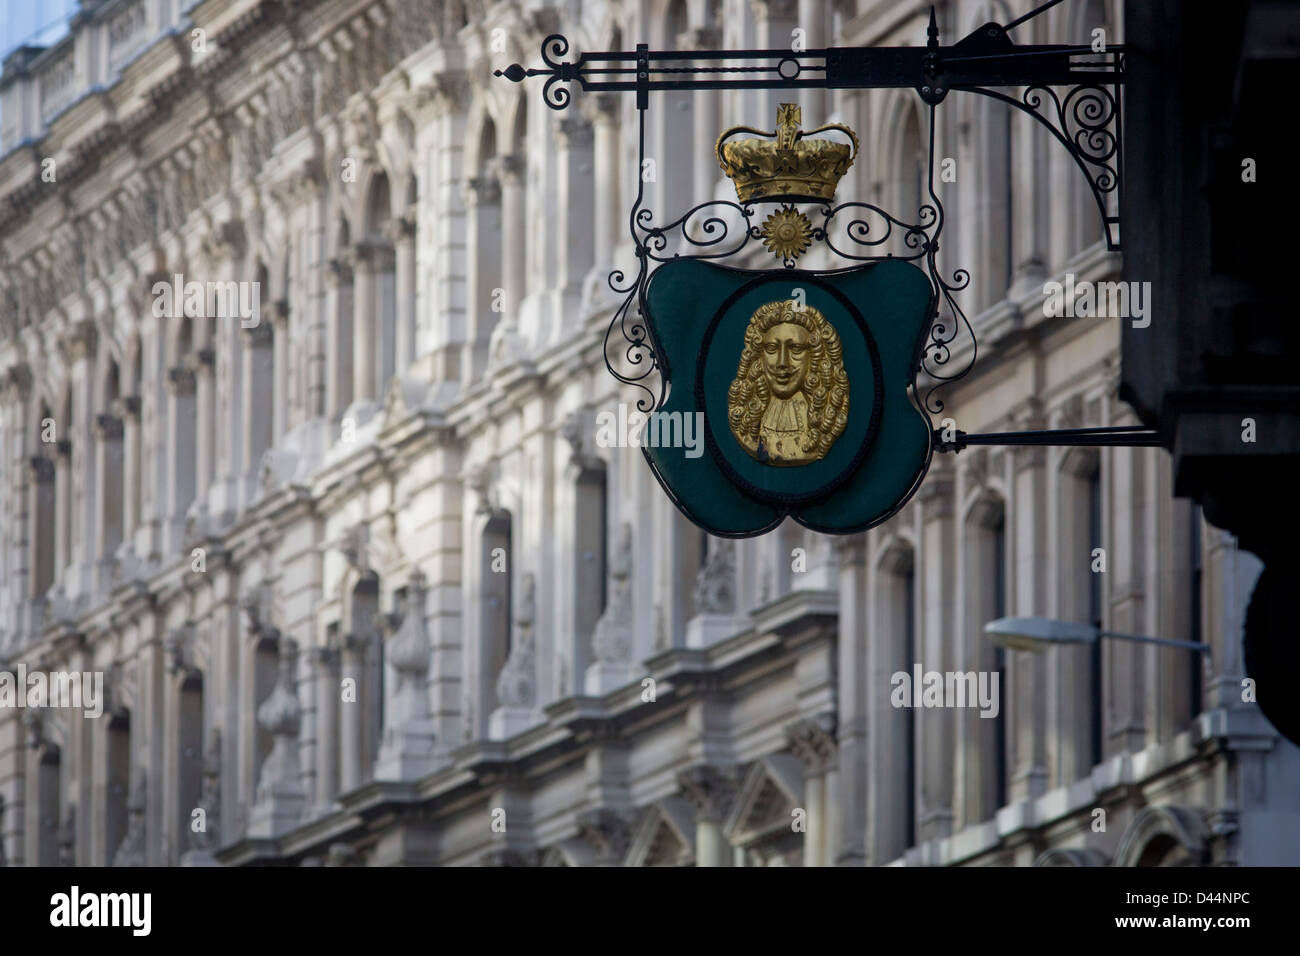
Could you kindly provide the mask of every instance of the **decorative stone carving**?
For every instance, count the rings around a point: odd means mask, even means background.
[[[595,850],[597,865],[619,865],[626,854],[632,837],[632,821],[628,815],[605,807],[584,811],[577,818],[579,836]]]
[[[533,627],[535,611],[535,580],[532,572],[524,573],[514,623],[514,640],[510,654],[498,677],[496,687],[499,706],[489,717],[489,735],[494,739],[505,739],[523,730],[533,722],[537,700],[535,649]]]
[[[258,724],[273,737],[272,749],[262,765],[249,827],[249,836],[266,837],[277,836],[296,826],[308,801],[302,784],[298,753],[298,740],[302,711],[297,695],[296,678],[297,644],[292,638],[281,641],[279,664],[279,679],[271,693],[257,711]]]
[[[532,627],[535,608],[535,580],[532,572],[524,573],[522,593],[515,619],[515,641],[509,658],[503,668],[497,684],[498,698],[508,708],[532,708],[536,700],[535,677],[535,662]]]
[[[181,866],[217,866],[212,854],[221,844],[220,818],[221,810],[220,778],[221,774],[221,734],[219,729],[214,729],[210,734],[203,767],[203,782],[198,808],[203,810],[204,830],[196,831],[190,826],[188,838],[191,848],[181,859]]]
[[[825,713],[812,718],[797,721],[786,728],[786,735],[792,753],[802,761],[809,775],[814,776],[834,768],[838,753],[838,746],[835,734],[836,720],[834,713]]]
[[[610,562],[611,592],[605,609],[595,627],[592,642],[595,658],[600,662],[619,663],[629,661],[633,646],[634,628],[632,582],[633,562],[632,527],[629,521],[620,526],[619,538]]]
[[[678,783],[684,797],[695,809],[697,819],[717,823],[724,819],[742,779],[739,768],[731,766],[700,765],[678,772]]]
[[[58,858],[60,866],[75,866],[76,824],[76,804],[70,802],[66,807],[58,833]]]
[[[728,539],[711,539],[707,559],[697,575],[694,590],[694,599],[697,612],[712,614],[732,614],[735,608],[735,567],[734,563],[735,553],[734,543]]]
[[[435,739],[434,726],[430,717],[426,677],[430,666],[431,647],[424,620],[425,581],[418,569],[410,576],[400,626],[388,643],[387,658],[396,673],[396,687],[392,693],[391,720],[386,729],[374,775],[380,779],[408,780],[418,778],[431,770]]]
[[[113,858],[113,867],[146,866],[146,843],[147,777],[143,767],[136,767],[132,773],[127,805],[128,815],[128,828]]]

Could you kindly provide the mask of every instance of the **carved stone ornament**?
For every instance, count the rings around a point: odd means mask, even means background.
[[[632,527],[629,521],[621,525],[617,545],[611,558],[610,571],[612,586],[608,602],[595,627],[592,641],[595,657],[602,662],[621,663],[631,659],[634,625],[632,583],[633,560]]]

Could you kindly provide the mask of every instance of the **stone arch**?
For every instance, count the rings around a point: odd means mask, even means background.
[[[1182,866],[1201,866],[1209,863],[1209,832],[1201,814],[1191,809],[1176,805],[1145,807],[1137,813],[1125,831],[1115,854],[1115,866],[1132,867]]]

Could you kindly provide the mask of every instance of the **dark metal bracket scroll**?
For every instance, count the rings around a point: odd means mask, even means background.
[[[1063,146],[1084,175],[1104,223],[1108,249],[1120,250],[1119,218],[1108,211],[1108,196],[1119,198],[1122,181],[1121,90],[1124,80],[1124,47],[1119,44],[1099,53],[1088,46],[1013,44],[1008,32],[1063,0],[1050,0],[1005,26],[989,22],[952,46],[940,47],[933,6],[924,47],[829,48],[806,50],[651,51],[645,43],[631,51],[582,52],[574,62],[564,60],[571,46],[563,35],[549,35],[541,45],[542,69],[514,64],[495,73],[515,82],[544,75],[543,99],[554,110],[570,105],[570,89],[559,84],[576,82],[584,92],[635,92],[638,112],[639,163],[645,157],[645,118],[650,92],[672,90],[914,88],[930,108],[929,202],[920,207],[917,223],[906,223],[877,206],[861,202],[812,204],[822,221],[812,229],[811,240],[824,242],[836,255],[855,264],[887,258],[924,259],[934,292],[930,332],[916,371],[932,381],[922,403],[918,377],[915,400],[927,417],[944,409],[933,391],[970,373],[978,349],[971,324],[952,295],[969,285],[969,272],[959,268],[948,283],[935,262],[944,219],[943,207],[933,187],[935,108],[955,89],[998,99],[1036,120]],[[762,236],[753,218],[758,199],[743,203],[715,200],[697,205],[674,221],[658,226],[644,203],[644,184],[638,176],[638,192],[628,220],[638,262],[635,276],[616,268],[609,276],[610,289],[625,297],[611,319],[605,338],[606,365],[615,378],[647,393],[637,404],[644,413],[662,405],[663,379],[656,390],[645,382],[660,367],[644,320],[651,262],[663,262],[681,253],[668,253],[671,234],[702,258],[720,259],[737,254]],[[835,244],[834,224],[842,213],[847,239],[861,248],[881,245],[900,229],[907,251],[904,255],[858,254]],[[969,360],[952,373],[947,370],[957,332],[963,328],[971,338]],[[940,440],[936,431],[935,449],[958,451],[967,444],[994,443],[993,436],[964,436],[962,444]],[[622,334],[626,374],[608,360],[614,328]],[[1007,432],[997,436],[999,444],[1050,443],[1026,433],[1024,442]],[[1124,433],[1092,443],[1125,443]],[[1000,92],[998,88],[1022,88],[1018,98]],[[1134,433],[1129,443],[1150,443]],[[734,236],[727,219],[740,226]]]

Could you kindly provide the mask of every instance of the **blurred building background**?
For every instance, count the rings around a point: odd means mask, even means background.
[[[938,456],[918,495],[890,522],[866,534],[831,539],[793,525],[738,543],[708,536],[676,513],[635,448],[599,447],[594,416],[638,399],[605,370],[601,344],[616,301],[605,277],[635,263],[626,218],[638,185],[634,97],[580,95],[566,112],[546,109],[539,86],[492,78],[511,61],[537,66],[541,38],[563,31],[577,50],[737,48],[924,43],[928,4],[903,0],[673,0],[463,3],[404,0],[108,0],[81,3],[64,40],[8,54],[0,89],[0,669],[104,671],[108,698],[98,720],[70,710],[0,710],[0,857],[16,864],[923,865],[1271,864],[1300,862],[1300,754],[1243,693],[1243,619],[1261,563],[1174,491],[1171,457],[1164,449],[985,448]],[[1095,205],[1071,159],[1029,118],[980,97],[955,94],[939,109],[938,155],[955,159],[956,181],[937,184],[949,215],[940,264],[973,275],[962,299],[982,346],[974,373],[941,397],[965,432],[1140,423],[1119,395],[1122,337],[1151,350],[1180,318],[1156,296],[1149,345],[1122,319],[1046,317],[1044,283],[1119,278]],[[725,126],[769,126],[787,92],[655,93],[647,122],[648,205],[663,222],[708,197],[735,198],[711,150]],[[864,150],[838,191],[912,216],[924,188],[927,118],[914,91],[799,91],[805,128],[837,120],[858,130]],[[1209,653],[1118,642],[1038,653],[994,649],[982,625],[1005,615],[1036,615],[1209,644]],[[892,707],[893,672],[998,671],[1000,712]],[[261,318],[155,316],[155,282],[257,282]],[[1120,3],[1068,0],[1013,33],[1018,43],[1125,40]],[[945,43],[1032,5],[958,1],[936,6]]]

